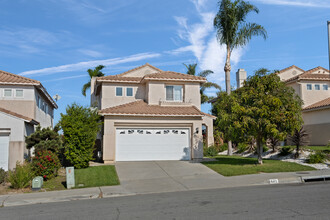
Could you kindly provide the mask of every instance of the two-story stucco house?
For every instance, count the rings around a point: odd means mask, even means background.
[[[310,135],[310,145],[325,145],[329,143],[330,139],[330,71],[322,67],[317,67],[313,69],[306,71],[298,67],[293,65],[278,72],[278,74],[282,81],[283,81],[289,86],[291,86],[304,102],[302,115],[304,122],[304,126],[307,131]]]
[[[39,81],[31,79],[3,71],[0,71],[0,167],[6,170],[15,168],[17,161],[21,162],[24,161],[24,155],[28,154],[25,145],[25,136],[27,136],[34,132],[35,126],[39,124],[43,127],[52,127],[54,111],[57,107],[57,105]]]
[[[117,161],[174,160],[198,160],[203,158],[203,145],[202,126],[207,126],[207,145],[213,144],[213,121],[215,117],[201,112],[200,85],[206,82],[206,78],[169,71],[163,71],[149,64],[144,65],[120,74],[94,78],[92,79],[91,88],[91,104],[98,107],[99,113],[103,116],[104,126],[100,137],[102,145],[102,149],[103,159],[105,163],[111,163]]]

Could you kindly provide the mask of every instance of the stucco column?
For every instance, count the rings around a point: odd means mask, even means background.
[[[104,163],[113,163],[115,159],[115,144],[116,130],[114,126],[114,122],[112,120],[105,118],[104,119],[104,126],[103,145],[103,157]]]
[[[202,121],[198,122],[194,122],[193,124],[192,131],[193,142],[192,143],[192,159],[195,161],[199,161],[203,159],[203,144],[202,127]]]

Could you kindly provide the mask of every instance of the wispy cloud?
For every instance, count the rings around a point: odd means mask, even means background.
[[[208,10],[206,6],[210,4],[208,0],[193,0],[197,13],[199,17],[199,21],[194,23],[189,23],[188,17],[174,17],[180,27],[177,31],[178,37],[184,42],[190,44],[167,52],[168,53],[175,55],[186,52],[192,52],[196,58],[198,62],[200,70],[204,70],[208,69],[214,71],[215,74],[211,74],[208,78],[208,80],[216,83],[223,84],[224,80],[224,66],[226,54],[226,49],[224,46],[220,46],[216,38],[216,34],[213,25],[213,20],[215,16],[216,12],[214,11]],[[238,63],[244,51],[243,49],[238,49],[233,52],[231,59],[234,65]]]
[[[85,49],[79,49],[78,52],[88,56],[91,57],[95,58],[99,57],[101,57],[104,55],[100,52],[95,50]]]
[[[44,68],[42,69],[26,71],[19,74],[22,75],[27,76],[34,75],[49,75],[61,72],[65,72],[80,71],[86,70],[88,68],[92,68],[98,65],[112,66],[113,65],[131,62],[154,58],[161,56],[161,54],[159,53],[141,53],[137,54],[125,57],[121,57],[109,59],[99,60],[95,60],[64,65],[53,67]]]
[[[77,75],[73,76],[63,77],[49,80],[45,80],[42,82],[48,82],[61,81],[70,79],[81,78],[89,76],[86,74],[80,74],[82,75]]]
[[[314,1],[308,0],[289,0],[291,1],[285,0],[253,0],[251,1],[257,2],[264,3],[262,4],[278,5],[291,6],[304,7],[323,8],[330,8],[330,1],[328,0],[312,0]]]

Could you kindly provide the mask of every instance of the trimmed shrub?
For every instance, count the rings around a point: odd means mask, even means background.
[[[100,130],[102,124],[100,121],[101,117],[99,116],[97,111],[87,107],[83,107],[77,104],[73,104],[66,108],[66,114],[61,114],[61,119],[59,123],[63,131],[64,139],[64,154],[67,161],[77,169],[83,168],[87,168],[89,165],[89,161],[93,159],[93,153],[97,134]]]
[[[218,153],[218,152],[215,146],[212,146],[208,147],[204,147],[203,150],[204,156],[208,156],[212,157],[217,155]]]
[[[324,153],[320,152],[316,152],[314,153],[309,155],[309,157],[307,161],[307,162],[312,164],[317,163],[323,163],[325,161],[326,157],[326,155]]]
[[[15,189],[21,189],[30,186],[32,178],[33,178],[33,172],[31,166],[31,164],[27,163],[21,164],[18,162],[17,161],[16,167],[14,171],[9,171],[8,174],[8,182],[11,183],[11,187]]]
[[[245,143],[238,143],[237,148],[237,153],[241,153],[245,152],[248,148],[248,145]]]
[[[4,182],[5,182],[7,175],[7,173],[4,169],[0,168],[0,184]]]
[[[283,146],[285,147],[281,147],[279,155],[282,156],[286,156],[292,153],[293,149],[292,148],[288,146]]]
[[[226,150],[228,150],[228,146],[227,143],[222,143],[224,144],[219,145],[221,144],[216,144],[214,145],[217,150],[217,152],[222,152]]]
[[[267,146],[266,145],[262,145],[263,152],[262,150],[263,153],[268,151],[269,150]],[[255,154],[258,154],[258,149],[259,148],[255,147]]]
[[[52,179],[53,177],[57,176],[58,171],[61,166],[60,162],[56,154],[56,153],[49,151],[43,150],[39,152],[38,151],[35,157],[33,159],[33,170],[36,176],[41,176],[46,180]]]

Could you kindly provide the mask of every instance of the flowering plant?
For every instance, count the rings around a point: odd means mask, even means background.
[[[33,159],[33,169],[35,173],[35,175],[40,176],[41,176],[46,180],[50,179],[56,176],[57,176],[58,171],[61,166],[60,162],[56,154],[53,152],[45,150],[44,150],[37,152],[34,158]]]

